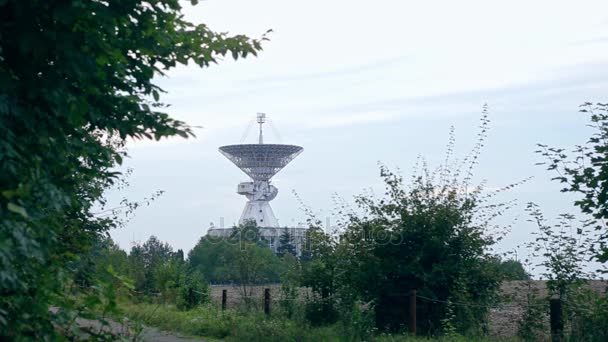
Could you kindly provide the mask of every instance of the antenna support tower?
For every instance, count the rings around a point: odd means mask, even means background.
[[[264,113],[257,113],[257,121],[259,125],[259,144],[263,144],[263,131],[262,126],[265,122],[266,118],[266,114]]]
[[[276,144],[263,144],[263,126],[267,116],[263,113],[257,113],[257,122],[259,126],[259,144],[248,144],[228,145],[220,147],[219,151],[252,179],[252,181],[240,183],[237,188],[237,193],[245,196],[248,200],[238,223],[243,225],[246,221],[254,220],[258,227],[269,227],[278,228],[279,224],[273,212],[269,202],[277,196],[279,190],[271,184],[271,178],[288,164],[303,151],[302,147],[294,145]]]

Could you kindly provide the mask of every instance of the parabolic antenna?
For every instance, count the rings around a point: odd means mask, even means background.
[[[220,152],[244,172],[254,180],[267,181],[283,168],[303,151],[302,147],[293,145],[273,144],[241,144],[237,145],[230,145],[219,147]]]
[[[277,188],[270,184],[270,179],[303,151],[302,147],[293,145],[277,144],[264,144],[262,126],[265,121],[265,114],[258,112],[257,119],[259,126],[259,144],[243,144],[222,146],[218,150],[250,177],[254,181],[240,183],[236,192],[247,197],[248,201],[239,221],[240,225],[249,220],[254,220],[259,227],[279,227],[278,222],[271,209],[269,201],[275,198],[278,192]]]

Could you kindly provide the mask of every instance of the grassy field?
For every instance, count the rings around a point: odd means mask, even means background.
[[[172,306],[151,304],[137,304],[125,303],[120,306],[128,318],[153,327],[191,337],[198,337],[207,341],[223,340],[228,341],[346,341],[379,341],[383,342],[396,341],[430,341],[429,339],[404,335],[364,335],[340,324],[324,327],[312,327],[301,320],[295,319],[287,319],[278,315],[267,317],[257,310],[249,312],[230,309],[222,311],[215,305],[211,304],[205,305],[189,311],[181,311]],[[437,339],[432,341],[458,342],[471,341],[515,341],[515,339],[479,338],[454,336]]]

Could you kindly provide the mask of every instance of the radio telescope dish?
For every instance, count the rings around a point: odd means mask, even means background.
[[[248,220],[255,220],[259,227],[279,227],[278,223],[268,202],[275,198],[278,192],[277,188],[270,184],[270,179],[303,151],[302,147],[294,145],[278,144],[264,144],[262,126],[266,120],[265,113],[257,113],[257,121],[260,126],[259,131],[259,144],[247,144],[227,145],[219,148],[220,152],[251,178],[254,182],[245,182],[240,184],[236,192],[247,197],[248,201],[238,223],[243,224]]]
[[[241,144],[237,145],[230,145],[219,147],[220,152],[244,172],[254,180],[267,181],[282,169],[303,151],[303,147],[292,145],[268,144]]]

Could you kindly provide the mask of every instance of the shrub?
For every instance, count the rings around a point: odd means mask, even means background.
[[[323,298],[316,296],[314,296],[307,299],[305,303],[305,317],[308,322],[314,326],[318,326],[334,324],[338,321],[339,315],[336,309],[332,298],[328,297],[327,298]]]
[[[419,322],[419,330],[426,334],[442,333],[440,322],[452,311],[450,322],[460,334],[483,334],[485,329],[488,307],[499,299],[497,294],[502,276],[495,264],[490,248],[504,232],[495,230],[491,221],[509,207],[510,203],[491,203],[491,198],[498,192],[512,188],[515,183],[495,192],[485,192],[482,184],[471,187],[472,169],[477,162],[489,120],[484,110],[479,141],[465,162],[450,162],[454,142],[453,135],[450,139],[446,161],[435,171],[428,170],[424,160],[407,185],[402,176],[381,165],[380,172],[385,184],[385,195],[379,199],[365,194],[355,199],[360,212],[347,215],[344,231],[336,248],[336,287],[341,296],[374,302],[377,328],[398,332],[407,321],[407,300],[409,289],[418,288],[418,294],[426,298],[418,304],[418,313],[426,319]],[[457,305],[451,309],[446,306],[447,301],[468,303],[473,305]]]

